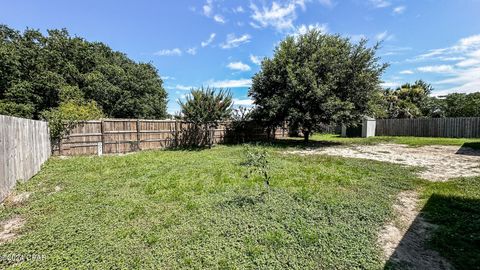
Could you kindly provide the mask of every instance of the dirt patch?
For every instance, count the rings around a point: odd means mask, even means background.
[[[8,197],[5,200],[6,203],[13,205],[18,205],[23,203],[27,201],[30,197],[32,193],[33,192],[23,192],[23,193],[16,194],[18,193],[13,193]]]
[[[378,243],[382,248],[385,261],[391,266],[400,266],[407,269],[453,269],[449,262],[445,259],[437,252],[426,247],[426,243],[432,231],[436,227],[432,224],[427,222],[416,209],[418,201],[418,194],[413,191],[407,191],[399,194],[394,205],[394,209],[397,219],[385,225],[380,232],[378,238]]]
[[[0,222],[0,244],[1,244],[14,240],[17,236],[17,231],[24,226],[25,222],[26,221],[22,218],[17,216],[5,221]]]
[[[461,148],[454,146],[427,146],[415,148],[397,144],[379,144],[376,145],[335,146],[322,148],[309,149],[302,151],[292,151],[288,153],[304,155],[322,154],[346,157],[355,158],[361,158],[395,163],[412,166],[420,166],[426,169],[418,174],[422,178],[433,181],[445,181],[451,178],[476,176],[480,176],[480,150],[476,150],[468,148]]]

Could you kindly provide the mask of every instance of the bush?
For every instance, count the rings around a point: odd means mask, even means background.
[[[68,102],[61,103],[59,107],[42,112],[42,117],[49,122],[50,136],[53,146],[57,146],[63,137],[68,136],[72,129],[77,125],[79,121],[88,120],[99,119],[103,117],[103,114],[101,110],[97,105],[95,101],[86,102],[82,102],[66,101]]]

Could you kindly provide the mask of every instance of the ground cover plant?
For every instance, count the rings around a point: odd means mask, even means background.
[[[1,212],[1,220],[21,215],[26,221],[18,239],[0,246],[0,254],[45,254],[44,260],[29,260],[18,263],[2,261],[2,267],[21,268],[154,268],[171,269],[184,268],[277,269],[286,268],[303,269],[307,268],[340,269],[382,269],[381,252],[376,243],[377,233],[386,219],[392,218],[392,205],[398,192],[416,187],[413,169],[380,162],[319,156],[304,157],[284,154],[277,148],[265,146],[253,146],[265,149],[269,155],[270,188],[263,196],[264,188],[261,174],[256,182],[245,178],[243,146],[219,146],[201,151],[151,151],[122,156],[59,158],[52,158],[37,176],[17,188],[16,192],[33,192],[28,201],[18,205],[7,205]]]
[[[314,134],[312,137],[312,141],[317,143],[322,142],[326,144],[367,144],[390,143],[403,144],[408,145],[413,147],[417,147],[429,145],[443,145],[460,146],[464,146],[476,149],[480,149],[480,139],[468,138],[438,138],[430,137],[388,136],[379,136],[367,138],[342,138],[341,136],[333,134]],[[291,139],[297,139],[295,138],[288,138]]]
[[[444,183],[431,183],[426,186],[423,192],[424,205],[422,209],[427,219],[438,227],[434,232],[431,239],[430,244],[433,248],[437,250],[454,265],[456,269],[480,269],[480,177],[474,178],[462,178],[452,181]]]

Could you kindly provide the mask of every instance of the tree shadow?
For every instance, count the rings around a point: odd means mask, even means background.
[[[343,144],[339,142],[325,141],[321,141],[311,140],[308,142],[304,142],[303,139],[281,138],[283,139],[277,139],[270,141],[263,141],[262,144],[268,145],[268,146],[276,148],[298,148],[302,149],[311,148],[321,148],[341,145]]]
[[[480,142],[472,142],[470,143],[464,143],[459,150],[457,150],[456,154],[463,155],[476,156],[480,156]]]
[[[480,200],[474,199],[469,199],[453,196],[448,196],[433,194],[429,199],[424,207],[408,229],[397,247],[385,265],[384,269],[452,269],[451,265],[456,269],[480,269]]]

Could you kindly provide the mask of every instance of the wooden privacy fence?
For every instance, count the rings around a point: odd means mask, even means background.
[[[480,117],[473,117],[469,118],[429,118],[407,119],[376,119],[376,136],[406,136],[429,137],[469,138],[480,138]]]
[[[3,201],[10,191],[15,185],[17,181],[28,180],[40,170],[41,166],[49,157],[51,153],[51,149],[48,126],[45,122],[0,115],[0,201]]]
[[[80,123],[73,129],[68,137],[63,139],[58,146],[54,147],[54,153],[61,155],[90,155],[133,152],[134,151],[154,149],[160,149],[170,147],[181,146],[185,143],[193,129],[194,125],[185,121],[173,120],[151,120],[129,119],[106,119],[102,120],[86,121]],[[265,138],[267,135],[259,125],[249,122],[246,129],[243,134],[233,134],[229,122],[221,122],[216,129],[209,129],[209,135],[213,144],[227,142],[234,137],[261,138]],[[275,130],[274,137],[282,137],[287,136],[287,131],[285,127]]]

